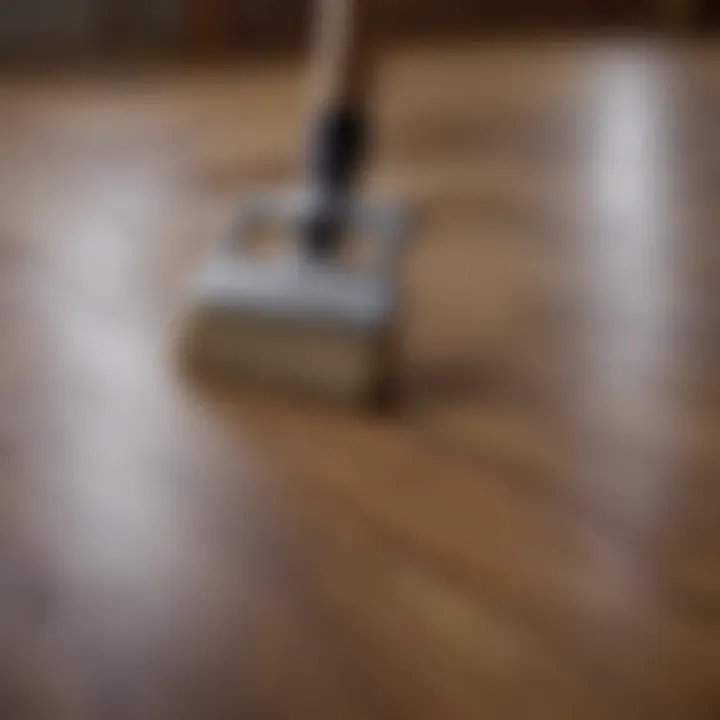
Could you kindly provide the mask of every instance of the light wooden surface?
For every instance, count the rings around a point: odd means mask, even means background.
[[[417,203],[422,223],[407,282],[412,304],[407,343],[407,410],[383,420],[298,405],[255,392],[232,400],[189,385],[174,372],[171,349],[187,279],[237,196],[254,183],[294,178],[305,87],[295,69],[282,68],[118,77],[101,81],[4,81],[0,90],[0,713],[3,720],[264,719],[676,718],[702,720],[720,717],[720,525],[718,401],[717,101],[720,53],[711,47],[652,47],[537,44],[395,55],[385,62],[381,92],[381,159],[368,185],[399,190]]]

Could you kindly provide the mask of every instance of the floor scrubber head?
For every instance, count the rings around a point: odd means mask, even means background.
[[[342,217],[345,234],[365,249],[360,260],[345,255],[324,259],[305,252],[302,241],[307,225],[316,216],[318,204],[307,197],[277,197],[258,198],[245,205],[234,228],[199,278],[193,298],[193,311],[186,340],[187,357],[193,369],[223,381],[257,381],[341,401],[391,401],[397,393],[398,338],[401,309],[399,301],[400,270],[408,223],[402,212],[391,206],[348,204],[334,209],[335,216]],[[284,239],[279,251],[268,254],[261,238],[268,238],[268,228]]]

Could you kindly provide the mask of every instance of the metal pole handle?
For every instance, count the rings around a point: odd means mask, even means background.
[[[361,108],[366,104],[371,87],[375,68],[375,43],[377,28],[375,18],[380,0],[316,0],[316,12],[313,33],[313,75],[315,82],[314,102],[318,105],[330,104]]]

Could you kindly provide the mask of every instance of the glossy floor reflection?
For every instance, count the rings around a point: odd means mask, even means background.
[[[649,46],[535,43],[460,50],[417,50],[387,58],[380,95],[381,148],[370,186],[400,192],[416,203],[422,220],[407,279],[412,309],[407,341],[407,408],[399,417],[380,419],[306,406],[251,391],[234,398],[190,385],[177,372],[171,352],[188,276],[245,188],[294,178],[304,91],[296,69],[236,69],[91,80],[5,80],[0,94],[0,424],[0,716],[4,720],[218,718],[714,718],[720,714],[720,517],[717,359],[716,122],[720,53],[709,45]]]

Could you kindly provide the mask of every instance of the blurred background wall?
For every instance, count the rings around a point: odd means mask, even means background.
[[[312,4],[309,0],[6,0],[0,3],[0,52],[7,54],[24,54],[43,51],[100,53],[120,49],[142,49],[146,51],[226,51],[241,52],[297,50],[307,37],[307,21]],[[720,17],[720,0],[442,0],[372,0],[383,3],[387,38],[403,40],[455,37],[508,31],[587,30],[621,27],[637,29],[666,28],[670,25],[691,30],[718,25]]]

